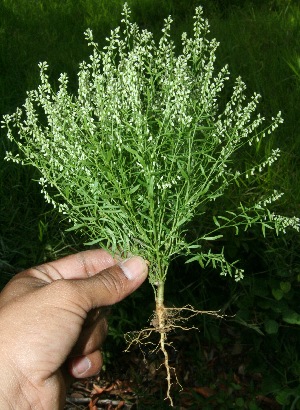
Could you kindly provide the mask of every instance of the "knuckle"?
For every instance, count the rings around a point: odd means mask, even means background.
[[[126,287],[124,279],[119,275],[116,275],[116,274],[115,270],[111,269],[107,270],[106,270],[105,274],[100,276],[99,279],[101,280],[102,284],[102,285],[112,297],[112,299],[117,300],[115,299],[119,300],[124,297],[124,295],[126,292]]]

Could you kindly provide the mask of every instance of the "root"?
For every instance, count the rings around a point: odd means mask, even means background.
[[[133,345],[137,345],[143,353],[143,347],[147,346],[149,348],[151,353],[155,353],[162,352],[164,358],[161,366],[165,366],[167,386],[166,399],[168,400],[173,408],[173,400],[171,396],[172,380],[172,373],[174,377],[177,385],[181,386],[177,377],[175,368],[170,366],[169,361],[169,356],[167,348],[172,346],[172,343],[167,340],[168,333],[177,329],[187,331],[193,329],[198,329],[193,326],[189,327],[184,326],[185,322],[187,322],[192,318],[200,314],[211,315],[221,319],[225,316],[218,311],[203,311],[197,310],[190,305],[187,305],[181,308],[167,308],[157,300],[156,303],[156,309],[155,311],[150,319],[150,327],[134,332],[126,333],[125,338],[127,343],[127,347],[125,351],[129,351]],[[154,334],[159,334],[159,341],[155,343],[151,340]]]

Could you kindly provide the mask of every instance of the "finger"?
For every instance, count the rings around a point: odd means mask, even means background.
[[[1,294],[1,298],[0,307],[13,298],[19,298],[23,295],[35,289],[50,283],[55,280],[60,279],[76,279],[85,278],[94,275],[102,270],[114,265],[116,262],[108,252],[102,249],[95,250],[90,250],[67,256],[56,261],[51,262],[29,269],[18,274],[9,282],[9,286],[5,287]]]
[[[87,328],[91,326],[96,322],[100,322],[98,321],[102,319],[107,319],[108,315],[109,316],[111,309],[110,307],[100,307],[102,308],[93,309],[89,312],[86,319],[84,325],[84,329],[85,327]]]
[[[52,280],[63,279],[80,279],[89,277],[115,264],[116,260],[106,251],[102,249],[96,249],[94,250],[90,250],[67,256],[58,260],[41,265],[30,270],[32,276],[32,270],[35,270],[45,274]]]
[[[77,357],[69,360],[69,372],[73,377],[78,378],[84,378],[93,376],[99,373],[101,369],[103,362],[101,351],[97,350],[87,355]]]
[[[92,323],[88,326],[84,326],[82,331],[70,355],[71,356],[87,355],[96,350],[100,348],[103,344],[107,335],[108,330],[108,326],[106,318],[100,318]]]
[[[71,284],[74,292],[81,297],[82,308],[87,312],[94,308],[112,305],[120,301],[130,294],[142,284],[146,278],[148,273],[148,267],[146,261],[137,255],[119,264],[106,269],[88,279],[73,281],[66,281],[66,285]],[[72,292],[72,288],[68,290]]]

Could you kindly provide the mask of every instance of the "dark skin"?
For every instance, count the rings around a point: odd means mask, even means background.
[[[0,375],[0,409],[44,409],[63,409],[68,382],[71,377],[80,378],[92,376],[100,371],[102,364],[100,348],[106,336],[107,324],[105,317],[105,308],[123,299],[139,287],[147,277],[148,270],[146,262],[141,257],[133,257],[125,261],[117,261],[108,253],[103,250],[92,250],[69,256],[19,273],[9,282],[0,294],[0,356],[2,371]]]

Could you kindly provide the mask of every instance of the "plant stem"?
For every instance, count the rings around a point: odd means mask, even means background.
[[[166,349],[167,333],[167,328],[168,324],[167,317],[167,313],[166,309],[164,305],[164,282],[160,281],[157,287],[156,300],[156,312],[158,324],[156,329],[160,334],[160,349],[164,356],[164,364],[166,371],[167,389],[167,393],[166,398],[169,399],[171,405],[173,408],[173,401],[170,392],[172,383],[171,382],[171,374],[170,370],[168,353]]]
[[[157,308],[159,306],[163,308],[164,308],[164,282],[160,280],[157,286],[156,299],[156,304]]]

